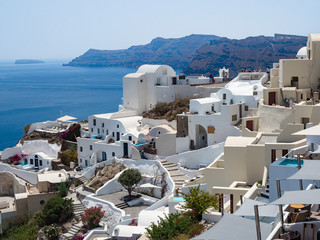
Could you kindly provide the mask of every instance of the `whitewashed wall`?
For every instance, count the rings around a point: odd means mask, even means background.
[[[0,172],[10,172],[16,175],[26,181],[34,185],[37,183],[37,174],[33,172],[32,172],[21,170],[14,168],[10,167],[9,165],[0,163]]]
[[[166,160],[170,162],[176,163],[180,163],[182,165],[181,166],[193,169],[199,169],[200,165],[201,164],[210,165],[214,160],[217,157],[224,151],[224,142],[221,142],[221,143],[206,147],[201,149],[185,152],[171,156],[167,157]]]

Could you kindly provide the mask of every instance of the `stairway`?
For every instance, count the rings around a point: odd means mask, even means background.
[[[178,170],[178,165],[174,163],[168,161],[164,159],[158,159],[166,170],[169,172],[170,176],[174,182],[175,183],[175,187],[181,189],[183,185],[185,180],[187,180],[191,179],[191,178],[182,173]]]
[[[87,179],[83,176],[81,176],[77,178],[81,183],[81,184],[85,184],[83,183],[87,182]]]
[[[73,205],[74,215],[75,217],[80,219],[82,214],[84,213],[85,209],[85,207],[81,204],[83,203],[78,203]]]
[[[80,220],[80,222],[72,226],[72,227],[68,232],[63,234],[60,238],[60,240],[64,240],[71,239],[78,233],[80,229],[83,225],[83,224]]]
[[[80,229],[83,225],[82,221],[81,221],[78,223],[73,225],[71,229],[66,233],[63,234],[60,238],[60,240],[66,240],[71,238],[71,239],[78,233]],[[84,213],[85,209],[85,207],[81,204],[83,203],[77,203],[73,205],[74,215],[75,218],[81,219],[81,215]]]
[[[121,203],[115,204],[116,207],[122,209],[124,209],[130,206],[125,202],[123,202]]]

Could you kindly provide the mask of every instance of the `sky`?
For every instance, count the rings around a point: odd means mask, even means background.
[[[210,34],[237,39],[261,35],[272,36],[276,33],[302,35],[306,36],[310,33],[320,33],[320,0],[270,0],[266,1],[256,0],[160,0],[28,0],[0,0],[0,60],[12,60],[25,58],[38,59],[72,59],[82,54],[91,48],[96,49],[125,49],[133,45],[141,45],[146,44],[156,37],[175,38],[186,36],[192,34]]]

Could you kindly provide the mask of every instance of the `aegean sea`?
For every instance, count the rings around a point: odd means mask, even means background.
[[[55,120],[62,115],[70,115],[77,118],[77,120],[86,120],[89,115],[112,112],[117,111],[122,97],[122,77],[129,73],[137,71],[133,68],[122,68],[118,67],[102,68],[71,67],[61,66],[69,60],[45,60],[44,64],[36,64],[18,65],[11,61],[4,61],[0,62],[0,82],[1,86],[0,93],[0,151],[8,147],[13,147],[24,134],[23,127],[28,124],[50,120]]]

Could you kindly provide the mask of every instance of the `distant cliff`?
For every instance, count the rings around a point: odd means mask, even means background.
[[[41,60],[29,59],[18,59],[20,60],[17,60],[16,59],[15,64],[34,64],[43,63],[45,62]]]
[[[127,49],[121,50],[99,50],[91,49],[82,55],[74,59],[64,66],[104,67],[116,66],[127,67],[138,67],[143,64],[166,64],[178,69],[183,69],[189,64],[199,47],[213,40],[219,39],[220,37],[213,35],[198,35],[194,34],[192,35],[180,38],[174,38],[166,39],[158,37],[152,40],[149,44],[138,46],[133,46]]]
[[[291,59],[296,57],[296,53],[301,47],[306,46],[307,38],[308,37],[291,35],[275,34],[275,37],[256,36],[258,37],[250,37],[240,40],[236,40],[225,38],[210,41],[211,42],[200,47],[189,65],[184,69],[184,73],[189,74],[207,74],[212,73],[217,76],[218,72],[218,69],[223,67],[230,68],[230,76],[234,76],[244,68],[258,69],[260,67],[265,71],[268,66],[272,68],[272,63],[277,62],[281,59]]]
[[[307,37],[291,35],[275,34],[274,37],[259,36],[238,40],[223,38],[213,35],[192,35],[180,38],[165,39],[160,37],[153,40],[149,44],[138,46],[133,46],[124,50],[99,50],[91,49],[82,55],[76,58],[65,66],[104,67],[116,66],[127,67],[138,67],[143,64],[166,64],[171,66],[176,69],[184,70],[183,72],[187,74],[207,74],[212,73],[217,76],[219,68],[224,66],[230,69],[231,76],[234,76],[244,68],[258,69],[260,67],[264,70],[273,63],[286,58],[295,58],[297,52],[301,47],[306,46]]]

